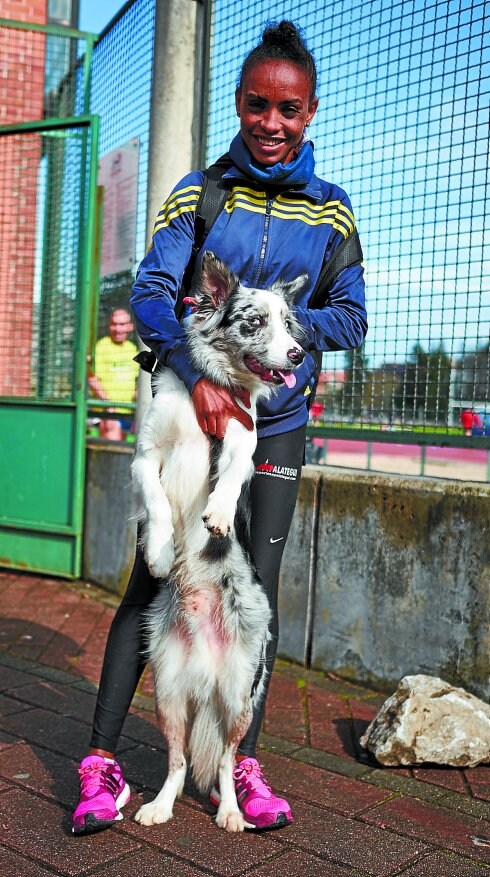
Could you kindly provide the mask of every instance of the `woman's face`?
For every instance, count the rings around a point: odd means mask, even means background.
[[[236,92],[236,107],[240,122],[241,134],[253,157],[260,164],[270,166],[278,163],[287,164],[292,160],[294,151],[301,140],[305,126],[310,123],[317,109],[318,98],[310,98],[311,85],[305,72],[293,62],[277,59],[258,62],[246,73],[241,86]]]

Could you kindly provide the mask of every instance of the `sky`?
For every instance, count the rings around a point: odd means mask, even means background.
[[[80,0],[79,19],[79,29],[85,31],[99,34],[124,4],[124,0]]]

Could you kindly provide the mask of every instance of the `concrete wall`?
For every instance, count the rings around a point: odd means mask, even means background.
[[[87,459],[82,577],[88,581],[96,583],[120,595],[124,593],[133,563],[136,545],[136,524],[132,518],[134,507],[131,485],[130,468],[133,451],[132,447],[116,442],[110,443],[94,440],[87,445]]]
[[[440,676],[490,700],[490,487],[483,485],[318,467],[305,467],[297,507],[283,561],[279,600],[281,627],[279,655],[357,681],[391,688],[404,674],[421,672]],[[135,523],[127,521],[132,511],[129,468],[132,450],[123,446],[93,443],[88,449],[84,577],[122,594],[126,584],[135,547]]]
[[[297,612],[298,570],[307,569],[311,553],[317,561],[310,580],[311,626],[306,632],[305,654],[315,669],[330,670],[353,680],[391,686],[407,673],[438,674],[484,697],[490,698],[490,491],[487,486],[420,478],[411,478],[362,472],[309,467],[306,471],[282,568],[280,606],[282,630],[279,653],[300,661],[299,638],[290,636]],[[313,553],[306,544],[305,533],[311,522],[311,481],[317,479],[318,526]]]

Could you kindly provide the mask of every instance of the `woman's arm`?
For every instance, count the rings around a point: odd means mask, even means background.
[[[326,294],[323,306],[318,308],[310,308],[306,305],[295,309],[296,316],[306,332],[310,350],[329,351],[352,349],[360,346],[365,338],[368,327],[365,298],[364,268],[360,263],[347,266],[338,273],[331,287]],[[345,191],[335,186],[335,193],[339,199],[331,234],[325,255],[325,263],[329,263],[340,245],[354,232],[356,225],[351,203]],[[326,198],[333,198],[331,189]]]
[[[364,271],[361,264],[357,264],[342,270],[334,282],[329,292],[327,302],[322,308],[312,309],[305,307],[296,307],[294,312],[307,334],[307,345],[310,350],[330,351],[352,349],[361,345],[366,335],[368,327],[365,299]]]
[[[185,333],[175,314],[175,307],[184,272],[191,256],[194,239],[194,225],[195,211],[202,185],[202,172],[193,172],[185,177],[176,187],[164,203],[156,219],[151,246],[139,267],[130,300],[137,330],[141,338],[156,356],[159,362],[171,368],[184,382],[191,393],[197,380],[203,376],[193,367],[188,353]]]

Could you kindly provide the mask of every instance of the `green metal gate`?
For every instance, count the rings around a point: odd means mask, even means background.
[[[98,116],[83,115],[0,127],[0,365],[0,565],[73,577],[80,576],[84,489],[87,359],[90,354],[96,284],[95,274]]]

